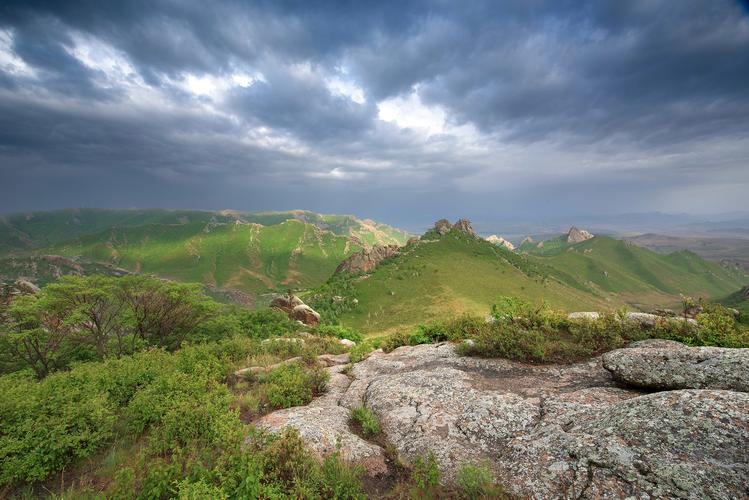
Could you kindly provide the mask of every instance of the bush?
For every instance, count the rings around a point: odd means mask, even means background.
[[[440,473],[437,462],[432,451],[426,457],[417,457],[414,461],[411,473],[411,479],[416,490],[424,494],[428,494],[433,490],[439,486]]]
[[[456,477],[456,485],[461,497],[470,499],[489,498],[495,498],[497,493],[493,485],[494,479],[491,470],[486,466],[480,466],[468,464],[463,464],[458,470]]]
[[[351,420],[360,426],[363,434],[368,437],[374,436],[380,434],[381,430],[379,422],[375,414],[369,409],[365,407],[356,407],[351,412]]]
[[[338,325],[321,325],[316,328],[316,333],[321,336],[329,336],[341,339],[347,339],[360,344],[363,340],[361,333],[356,332],[349,328]]]
[[[286,408],[308,404],[317,395],[325,391],[330,374],[317,366],[311,369],[305,369],[298,363],[292,363],[277,368],[268,373],[263,380],[268,401],[275,408]]]
[[[11,375],[0,378],[0,418],[3,427],[0,433],[0,485],[21,481],[31,482],[43,479],[53,472],[60,469],[75,459],[89,457],[112,437],[115,418],[114,406],[86,373],[59,373],[39,382],[20,376]]]

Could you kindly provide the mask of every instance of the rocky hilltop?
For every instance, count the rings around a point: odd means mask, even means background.
[[[390,474],[384,448],[353,433],[348,423],[349,410],[364,405],[377,415],[387,439],[405,463],[433,451],[445,482],[452,481],[461,463],[487,463],[508,493],[523,498],[741,498],[749,491],[749,396],[745,382],[749,376],[749,349],[689,348],[672,341],[643,341],[586,362],[571,365],[537,366],[505,360],[461,357],[453,344],[406,346],[387,354],[377,351],[344,374],[342,366],[333,366],[329,393],[309,405],[272,412],[259,420],[256,425],[275,433],[288,426],[296,428],[309,447],[322,457],[339,449],[344,459],[363,464],[370,475],[384,482]]]
[[[458,219],[455,224],[451,224],[447,219],[439,219],[434,226],[434,230],[440,235],[445,235],[454,230],[466,234],[475,238],[479,237],[473,228],[470,221],[466,219]]]
[[[515,249],[514,245],[510,242],[504,239],[505,238],[493,234],[486,238],[486,240],[493,244],[504,247],[511,251]]]
[[[573,244],[582,242],[590,239],[594,237],[593,234],[583,229],[580,229],[574,226],[572,226],[568,231],[566,239],[567,243]]]

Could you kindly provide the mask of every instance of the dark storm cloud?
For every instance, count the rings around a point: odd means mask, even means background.
[[[260,209],[298,207],[369,214],[397,220],[392,214],[421,205],[426,218],[462,206],[475,211],[489,205],[517,211],[525,198],[539,195],[551,200],[550,212],[609,202],[606,210],[634,211],[638,208],[688,210],[689,194],[703,184],[716,196],[699,202],[725,209],[747,208],[740,189],[749,187],[749,84],[749,23],[745,9],[731,0],[627,1],[384,2],[234,1],[211,2],[94,1],[4,2],[0,16],[0,210],[35,208],[44,195],[44,207],[126,203],[127,195],[103,196],[127,185],[135,204]],[[442,114],[424,114],[423,104]],[[395,118],[380,114],[387,104]],[[565,191],[554,206],[554,191]]]

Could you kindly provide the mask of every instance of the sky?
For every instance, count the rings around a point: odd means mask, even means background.
[[[328,213],[351,213],[406,226],[445,217],[536,219],[639,212],[712,213],[749,210],[749,7],[735,0],[562,0],[337,2],[291,1],[11,1],[0,4],[0,212],[86,207],[276,210],[301,208]]]

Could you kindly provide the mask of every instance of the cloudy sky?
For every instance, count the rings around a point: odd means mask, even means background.
[[[156,207],[253,210],[303,208],[324,212],[353,213],[407,226],[443,216],[544,218],[548,216],[655,211],[701,213],[749,210],[749,8],[734,0],[564,0],[329,2],[268,0],[255,2],[153,1],[4,1],[0,7],[0,212],[75,207]]]

